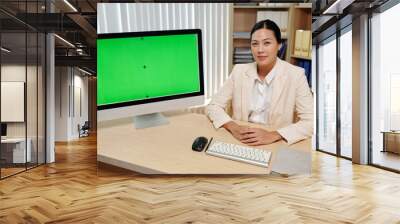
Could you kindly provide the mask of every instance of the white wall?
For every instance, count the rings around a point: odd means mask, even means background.
[[[24,114],[26,111],[26,121],[22,122],[7,122],[7,137],[25,137],[25,134],[31,141],[31,153],[34,163],[38,157],[39,158],[39,163],[44,163],[44,144],[45,146],[44,137],[45,132],[44,127],[45,123],[44,118],[44,88],[42,68],[41,66],[34,66],[22,64],[3,64],[1,67],[1,81],[20,82],[24,82],[26,85],[26,108],[25,106],[25,101],[22,109]],[[11,110],[11,108],[1,108],[1,110]],[[2,98],[7,96],[2,95]],[[40,155],[37,157],[37,152]]]
[[[26,68],[27,70],[28,74],[36,74],[36,68],[32,66],[29,66],[25,67],[25,63],[24,65],[13,64],[10,64],[6,65],[2,65],[1,68],[1,80],[4,81],[11,81],[26,82],[25,78],[26,74]],[[25,122],[11,122],[13,123],[8,123],[7,128],[7,136],[10,137],[25,137]],[[36,121],[36,117],[34,118],[33,118],[29,116],[33,114],[28,113],[28,121],[30,122],[34,120]],[[29,97],[36,97],[36,91],[33,93],[27,93],[28,98]],[[1,108],[1,110],[7,110],[7,108]],[[28,128],[34,126],[32,125],[28,125]],[[29,131],[28,129],[28,133],[33,133]],[[28,99],[27,99],[29,101],[33,101]],[[29,134],[28,137],[30,137]],[[36,109],[36,104],[35,107]]]
[[[74,84],[75,86],[80,88],[81,89],[82,99],[81,97],[82,111],[82,116],[79,116],[80,120],[80,122],[83,122],[88,120],[88,77],[86,76],[82,76],[82,73],[77,74],[79,75],[75,75],[75,79]]]
[[[12,64],[8,65],[2,65],[1,68],[1,75],[2,81],[21,81],[25,82],[25,63],[24,65]],[[29,65],[27,69],[29,70],[34,69],[31,67]]]
[[[88,78],[86,75],[85,77],[81,75],[83,73],[80,73],[76,74],[77,70],[75,70],[74,80],[73,85],[74,85],[73,100],[75,102],[71,102],[71,106],[74,105],[71,111],[72,111],[71,117],[72,117],[71,121],[71,125],[72,129],[71,132],[72,138],[78,138],[79,136],[78,130],[77,128],[78,124],[83,125],[85,121],[88,121]]]
[[[56,67],[55,70],[55,141],[69,141],[69,136],[68,134],[69,130],[69,126],[68,122],[69,118],[69,86],[70,82],[69,69],[68,67]]]
[[[1,81],[1,109],[2,107],[1,114],[1,122],[24,122],[25,118],[24,119],[25,95],[25,82],[7,82]]]
[[[83,125],[84,122],[88,120],[88,78],[75,68],[69,67],[56,67],[55,98],[55,141],[68,141],[79,138],[78,124]],[[81,113],[77,105],[81,105]]]

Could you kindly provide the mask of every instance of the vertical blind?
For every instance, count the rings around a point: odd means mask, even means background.
[[[202,29],[204,78],[205,80],[205,96],[208,101],[218,90],[228,76],[229,75],[230,27],[229,15],[231,4],[223,3],[125,3],[98,3],[97,30],[98,34],[105,33],[134,32],[139,31],[171,30],[178,29]]]

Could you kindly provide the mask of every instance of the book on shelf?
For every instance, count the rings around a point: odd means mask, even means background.
[[[309,56],[310,48],[309,50],[309,45],[311,37],[311,31],[309,30],[304,30],[302,34],[301,52],[301,56],[307,57]]]
[[[254,62],[254,60],[240,59],[236,59],[238,60],[234,60],[233,63],[235,64],[239,64],[250,63]]]
[[[237,47],[233,49],[235,50],[234,51],[233,60],[234,64],[246,63],[250,63],[254,61],[253,58],[252,54],[251,49],[250,47]]]
[[[249,54],[251,55],[252,53],[250,48],[248,47],[238,47],[234,48],[234,54],[239,55],[245,54]]]
[[[287,44],[285,41],[281,43],[281,47],[278,52],[278,57],[283,60],[285,60],[285,56],[287,45]]]
[[[252,60],[253,59],[252,55],[234,55],[234,59],[251,59]]]
[[[235,47],[233,51],[233,55],[234,63],[249,63],[254,61],[252,53],[250,47]],[[286,41],[281,42],[281,46],[278,52],[278,57],[283,60],[285,60],[287,45]]]
[[[271,20],[277,24],[281,31],[281,36],[285,38],[286,38],[287,34],[288,20],[288,11],[274,11],[262,10],[258,10],[257,13],[257,22],[268,19]]]
[[[312,3],[297,3],[297,7],[300,8],[312,8]]]
[[[233,32],[233,36],[234,38],[243,39],[250,39],[250,32]]]
[[[282,33],[282,37],[286,37],[287,35],[288,19],[288,11],[281,11],[280,14],[280,23],[281,23],[279,27],[280,27]]]
[[[238,2],[233,4],[236,6],[258,6],[258,3],[256,2],[246,2],[240,3],[242,2]]]
[[[289,3],[259,3],[259,6],[265,7],[269,8],[267,7],[274,8],[289,8],[291,4]]]

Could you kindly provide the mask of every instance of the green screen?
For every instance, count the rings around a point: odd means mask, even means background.
[[[129,102],[160,97],[199,92],[200,88],[198,48],[197,34],[176,34],[174,35],[135,37],[127,37],[104,39],[97,39],[97,61],[98,87],[97,102],[98,106],[119,103]]]

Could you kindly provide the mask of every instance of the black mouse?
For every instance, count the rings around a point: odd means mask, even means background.
[[[192,145],[192,150],[200,152],[204,149],[208,142],[208,139],[205,137],[200,136],[202,137],[197,137],[194,141]]]

